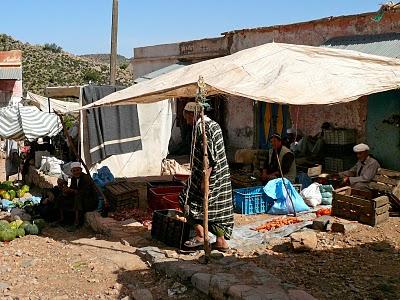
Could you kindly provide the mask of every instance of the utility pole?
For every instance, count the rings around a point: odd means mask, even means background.
[[[113,0],[112,13],[112,25],[111,42],[111,46],[110,67],[110,83],[111,85],[115,85],[116,81],[116,77],[117,57],[117,45],[118,23],[118,0]]]

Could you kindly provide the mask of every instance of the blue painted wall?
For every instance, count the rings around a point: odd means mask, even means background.
[[[388,124],[386,121],[390,123],[393,116],[400,114],[400,91],[397,90],[375,94],[368,96],[367,132],[367,142],[371,149],[371,153],[381,162],[382,167],[400,171],[400,127],[393,124]]]

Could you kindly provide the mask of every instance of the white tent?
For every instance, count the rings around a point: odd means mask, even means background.
[[[149,103],[177,97],[192,97],[196,95],[198,77],[202,75],[208,89],[208,94],[215,94],[220,93],[240,96],[256,100],[275,103],[282,103],[294,105],[323,104],[332,104],[353,101],[364,95],[400,88],[400,60],[361,53],[353,51],[298,45],[270,43],[240,51],[231,55],[193,64],[130,87],[112,94],[92,104],[85,106],[83,109],[107,105],[120,105],[132,103]]]
[[[49,105],[50,107],[50,112],[54,112],[65,113],[69,111],[77,110],[80,106],[79,103],[75,102],[62,101],[60,100],[49,98],[42,96],[38,95],[28,91],[27,94],[27,100],[31,100],[32,104],[39,108],[40,110],[45,112],[49,112]]]

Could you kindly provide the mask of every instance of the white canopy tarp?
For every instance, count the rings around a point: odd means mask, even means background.
[[[70,111],[77,110],[78,110],[80,106],[78,102],[73,102],[63,101],[45,97],[40,95],[38,95],[28,91],[27,94],[27,99],[29,100],[37,107],[42,111],[47,112],[49,112],[49,103],[50,105],[50,112],[66,113]]]
[[[114,93],[92,104],[82,107],[87,108],[108,105],[118,105],[134,103],[149,103],[177,97],[192,97],[196,95],[198,76],[203,76],[208,89],[208,94],[214,94],[221,93],[235,95],[261,101],[294,105],[331,104],[353,101],[364,95],[400,88],[400,60],[361,53],[354,51],[307,46],[276,43],[270,43],[240,51],[231,55],[201,62],[178,69],[150,80],[139,83],[128,88]]]
[[[9,106],[0,109],[0,138],[11,139],[17,141],[27,139],[31,141],[41,137],[49,136],[50,137],[57,135],[62,129],[61,123],[57,115],[40,111],[36,106],[23,106]]]

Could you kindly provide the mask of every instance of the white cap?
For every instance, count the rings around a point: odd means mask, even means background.
[[[184,110],[190,112],[196,112],[194,111],[200,112],[201,110],[201,105],[195,102],[188,102],[185,106]]]
[[[38,138],[37,140],[37,144],[41,144],[39,145],[44,144],[43,138]]]
[[[353,147],[353,151],[356,153],[367,151],[371,150],[370,149],[369,146],[363,143],[359,144]]]
[[[81,163],[79,162],[72,162],[70,166],[71,166],[71,169],[76,168],[81,168]]]

